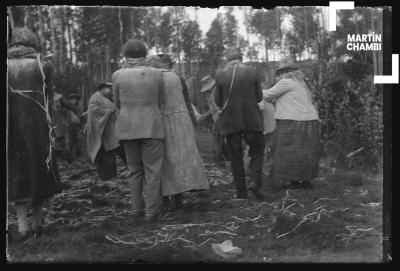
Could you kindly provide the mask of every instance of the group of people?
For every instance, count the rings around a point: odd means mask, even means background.
[[[263,172],[265,156],[272,156],[272,166],[269,178],[274,189],[301,188],[311,188],[311,180],[316,176],[318,163],[319,125],[318,114],[311,97],[310,84],[298,65],[291,63],[282,64],[276,71],[277,82],[273,87],[263,90],[256,70],[242,62],[242,55],[239,48],[227,48],[224,54],[227,64],[217,72],[214,79],[210,76],[204,77],[202,92],[208,93],[209,111],[200,115],[191,104],[186,83],[172,68],[174,63],[168,54],[148,55],[145,44],[141,40],[131,39],[124,44],[122,51],[124,57],[122,66],[112,74],[112,81],[99,84],[98,89],[89,100],[87,115],[87,150],[90,160],[97,165],[99,177],[105,181],[116,176],[115,154],[119,156],[130,170],[129,181],[133,218],[138,221],[153,222],[159,220],[162,210],[171,211],[182,208],[182,193],[189,191],[205,191],[210,188],[205,169],[196,141],[194,123],[213,117],[214,158],[218,165],[229,160],[236,189],[236,199],[248,199],[249,193],[262,200]],[[32,231],[40,231],[42,220],[41,207],[44,200],[59,192],[57,165],[49,135],[52,131],[49,103],[55,101],[51,86],[51,68],[40,56],[40,46],[36,36],[27,29],[16,29],[13,34],[8,56],[8,199],[15,203],[18,220],[18,230],[21,235],[27,235],[29,231],[27,223],[27,209],[30,203],[34,209]],[[246,164],[243,155],[248,149],[250,184],[246,186]]]

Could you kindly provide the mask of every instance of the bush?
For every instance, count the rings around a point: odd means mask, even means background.
[[[325,76],[324,84],[320,90],[313,94],[322,124],[322,139],[324,143],[325,152],[332,152],[337,153],[342,166],[350,168],[362,167],[377,170],[381,168],[383,152],[383,104],[382,93],[377,91],[376,87],[373,83],[373,79],[372,75],[362,77],[358,75],[354,77],[350,74],[347,82],[339,79],[334,72],[328,72]],[[363,147],[364,149],[350,158],[345,157],[348,153]],[[348,65],[340,65],[339,68],[342,68],[347,72],[355,63],[351,63]]]

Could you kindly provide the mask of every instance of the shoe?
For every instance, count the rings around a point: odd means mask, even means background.
[[[303,181],[299,183],[301,184],[300,185],[301,189],[306,190],[312,190],[314,188],[313,184],[309,181]]]
[[[21,233],[22,232],[12,231],[8,231],[8,241],[13,243],[16,242],[24,242],[30,238],[31,237],[31,233],[28,231]]]
[[[236,194],[234,197],[234,199],[249,199],[248,194],[247,196],[247,192],[246,194]]]
[[[34,229],[31,230],[31,233],[34,238],[36,238],[40,237],[43,233],[42,227],[41,226]]]

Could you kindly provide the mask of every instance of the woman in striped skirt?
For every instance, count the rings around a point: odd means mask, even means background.
[[[311,180],[316,177],[318,169],[318,154],[320,138],[320,125],[318,113],[313,103],[310,91],[310,86],[305,76],[300,70],[298,64],[288,64],[287,63],[280,65],[276,72],[277,82],[272,88],[263,90],[264,100],[268,102],[275,102],[276,109],[275,116],[277,124],[274,140],[272,168],[271,176],[274,188],[289,188],[293,189],[302,188],[312,188]]]

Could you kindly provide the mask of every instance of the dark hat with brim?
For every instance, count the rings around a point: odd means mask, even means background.
[[[100,90],[106,87],[112,87],[112,83],[106,82],[102,82],[104,83],[100,83],[98,86],[98,90]]]
[[[204,92],[208,91],[209,90],[213,87],[214,87],[216,83],[215,79],[212,78],[208,75],[204,77],[201,80],[201,81],[203,85],[200,91],[201,93]]]
[[[169,54],[158,54],[158,56],[160,59],[161,63],[169,65],[172,65],[176,63],[177,62],[173,60]]]

